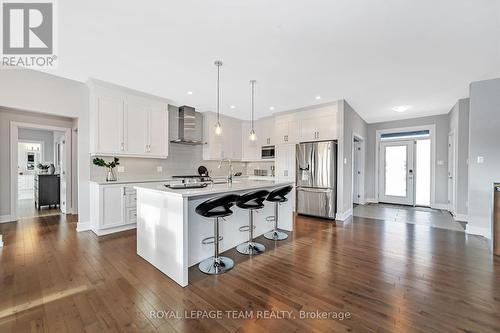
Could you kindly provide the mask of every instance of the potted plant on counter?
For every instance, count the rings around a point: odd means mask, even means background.
[[[112,162],[106,162],[104,159],[100,158],[94,158],[93,160],[93,164],[100,167],[104,167],[108,168],[107,176],[106,177],[106,181],[116,181],[117,179],[114,170],[114,168],[120,164],[118,158],[114,157]]]
[[[50,167],[50,165],[45,165],[41,163],[38,163],[37,168],[40,170],[39,173],[44,173],[42,174],[48,173],[48,171]]]

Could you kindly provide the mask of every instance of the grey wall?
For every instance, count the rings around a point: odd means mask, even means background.
[[[456,186],[455,190],[456,206],[456,212],[455,212],[459,220],[463,214],[463,216],[467,216],[468,186],[468,169],[469,147],[469,110],[470,102],[468,98],[459,100],[452,109],[449,114],[450,118],[450,132],[454,131],[456,138],[457,151],[456,162]]]
[[[11,203],[10,192],[10,182],[11,178],[10,169],[10,123],[11,121],[46,125],[62,127],[72,127],[72,120],[68,118],[36,114],[36,113],[23,112],[0,107],[0,215],[10,215],[10,207]],[[52,141],[49,146],[53,145]]]
[[[483,235],[491,239],[492,223],[492,186],[494,182],[500,182],[500,132],[499,128],[500,120],[500,79],[473,82],[470,87],[470,115],[469,148],[470,154],[469,161],[469,182],[468,201],[469,219],[466,232]],[[477,160],[480,155],[484,158],[484,163],[479,164]]]
[[[375,183],[376,143],[376,130],[429,125],[436,124],[436,139],[435,196],[435,204],[440,205],[447,205],[448,198],[447,193],[448,192],[447,175],[448,145],[449,123],[449,116],[445,114],[443,115],[433,116],[394,121],[375,123],[369,124],[367,132],[367,149],[366,170],[365,189],[367,199],[373,199],[377,198],[375,191]],[[444,165],[437,165],[437,161],[442,161]]]
[[[42,157],[43,161],[41,162],[54,162],[54,132],[50,131],[30,129],[24,128],[20,128],[18,136],[19,141],[39,141],[43,142],[43,150],[44,156]]]
[[[343,113],[343,121],[342,142],[338,143],[342,145],[341,153],[339,155],[339,170],[342,170],[342,178],[338,185],[342,187],[342,200],[338,201],[339,207],[338,211],[341,213],[345,213],[353,208],[352,175],[353,162],[352,158],[353,140],[353,135],[356,134],[366,140],[367,134],[367,124],[345,100],[341,103],[342,107],[338,110]]]
[[[90,171],[89,140],[88,89],[85,84],[44,73],[25,69],[12,69],[3,71],[0,76],[0,107],[41,113],[45,115],[61,116],[74,118],[78,118],[78,129],[79,133],[78,146],[78,205],[79,223],[90,221],[89,188]],[[0,215],[10,214],[9,203],[11,199],[4,197],[10,193],[4,191],[6,185],[10,180],[10,176],[4,178],[4,173],[9,171],[10,167],[4,164],[5,149],[0,147]],[[5,127],[4,119],[1,126],[1,136],[11,131]],[[40,119],[32,115],[29,119]],[[52,121],[54,118],[46,117]]]

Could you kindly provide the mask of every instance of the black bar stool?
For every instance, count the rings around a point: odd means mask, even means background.
[[[219,235],[219,219],[232,215],[233,211],[230,209],[238,198],[239,196],[235,194],[230,194],[210,199],[198,205],[195,210],[197,214],[207,218],[214,218],[214,236],[206,238],[202,240],[202,244],[214,244],[214,255],[211,257],[199,263],[199,269],[204,273],[214,275],[223,273],[233,268],[234,266],[234,261],[227,257],[219,256],[219,242],[224,238]]]
[[[264,237],[267,239],[281,241],[279,240],[284,240],[288,238],[288,235],[284,232],[278,230],[278,218],[279,204],[280,204],[289,200],[285,196],[294,188],[290,185],[284,187],[278,188],[270,192],[265,201],[274,202],[275,206],[275,216],[270,216],[265,220],[274,222],[274,229],[271,231],[264,234]]]
[[[263,203],[266,197],[270,192],[266,190],[258,190],[243,194],[237,199],[236,204],[239,208],[245,209],[249,210],[249,225],[241,227],[240,231],[249,231],[249,236],[248,241],[244,243],[237,246],[237,251],[241,253],[246,255],[250,255],[259,254],[265,251],[265,246],[262,244],[254,242],[253,238],[254,226],[254,211],[264,208],[264,204]]]

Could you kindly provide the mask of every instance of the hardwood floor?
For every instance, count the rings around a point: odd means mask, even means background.
[[[183,289],[135,254],[135,231],[97,238],[92,232],[75,233],[75,216],[47,216],[0,225],[0,233],[4,235],[5,247],[0,249],[0,332],[180,332],[498,332],[500,328],[500,260],[490,256],[485,239],[458,232],[411,224],[387,223],[377,220],[357,218],[352,223],[338,224],[302,217],[296,217],[296,231],[290,239],[275,245],[262,238],[267,248],[267,253],[251,258],[243,257],[232,250],[225,254],[236,259],[236,267],[228,273],[220,276],[206,276],[192,268],[189,287]],[[317,311],[350,313],[349,320],[256,318],[264,310],[289,311],[297,318],[302,310],[313,315]],[[192,310],[253,311],[253,318],[229,318],[224,312],[221,319],[159,318],[157,311],[177,311],[179,316],[193,316]]]
[[[61,214],[61,210],[57,207],[51,206],[53,207],[46,206],[42,207],[39,211],[35,206],[34,199],[19,199],[17,207],[17,216],[22,219],[27,218],[42,216],[57,215]]]

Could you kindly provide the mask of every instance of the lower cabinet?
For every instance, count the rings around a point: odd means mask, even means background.
[[[137,201],[136,191],[134,188],[135,184],[102,184],[92,183],[91,190],[91,228],[93,232],[99,236],[135,228],[137,219],[136,199]]]

